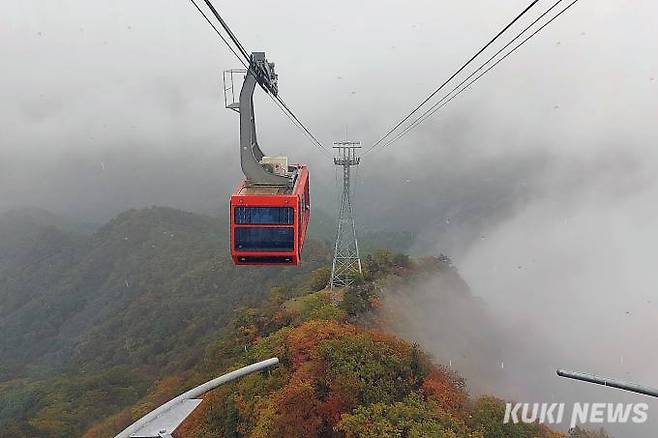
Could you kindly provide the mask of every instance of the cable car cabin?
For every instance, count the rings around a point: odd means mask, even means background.
[[[230,205],[231,253],[235,265],[299,265],[310,216],[309,175],[306,165],[294,165],[297,169],[295,181],[292,188],[273,185],[248,185],[244,179],[231,197]]]

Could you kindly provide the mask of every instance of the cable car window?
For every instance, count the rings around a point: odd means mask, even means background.
[[[294,209],[291,207],[235,207],[235,224],[242,225],[292,225],[294,221]]]
[[[291,227],[236,227],[234,238],[235,249],[243,251],[277,251],[288,252],[294,250],[294,229]]]

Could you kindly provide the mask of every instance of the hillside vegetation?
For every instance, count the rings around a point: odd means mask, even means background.
[[[125,211],[102,227],[76,222],[39,209],[12,211],[0,216],[0,436],[79,436],[93,423],[141,399],[157,379],[194,368],[204,359],[204,350],[226,331],[237,307],[257,305],[267,299],[270,288],[276,286],[298,288],[312,270],[328,264],[334,230],[331,217],[316,211],[304,252],[304,265],[296,268],[234,268],[228,257],[227,220],[159,207]],[[413,240],[404,233],[391,233],[387,238],[393,246],[402,248]]]
[[[228,258],[227,225],[221,220],[167,208],[149,208],[124,212],[92,234],[80,232],[33,211],[14,213],[0,217],[0,376],[0,436],[78,436],[93,422],[137,401],[157,378],[195,366],[203,358],[204,348],[224,332],[237,307],[255,305],[266,299],[268,291],[273,286],[299,283],[311,270],[327,263],[328,247],[310,240],[305,249],[305,264],[300,268],[235,268]]]
[[[223,386],[205,396],[205,401],[177,431],[177,437],[239,436],[270,437],[552,437],[562,436],[538,425],[503,424],[504,403],[493,397],[470,398],[465,381],[455,372],[432,362],[419,346],[409,344],[383,331],[378,325],[379,288],[387,284],[410,281],[421,276],[457,275],[446,259],[430,258],[412,260],[406,256],[380,251],[365,259],[366,276],[353,287],[332,293],[324,288],[329,273],[327,268],[316,269],[302,284],[302,288],[274,287],[262,305],[241,309],[233,319],[232,328],[208,347],[203,361],[193,370],[163,379],[151,388],[147,396],[134,405],[96,425],[85,434],[86,438],[110,436],[150,410],[188,387],[244,365],[276,356],[282,361],[274,370],[253,375]]]
[[[0,437],[110,437],[141,416],[185,390],[238,367],[275,356],[281,359],[279,367],[226,385],[206,395],[205,400],[177,432],[178,437],[362,437],[545,437],[560,436],[538,425],[503,425],[504,402],[492,397],[471,398],[464,380],[454,371],[433,362],[418,345],[412,345],[387,333],[379,292],[385,287],[402,291],[415,280],[440,276],[460,283],[466,301],[471,299],[467,288],[446,256],[412,259],[404,254],[376,251],[364,258],[365,275],[347,290],[327,291],[331,247],[317,230],[305,246],[304,264],[297,268],[235,268],[228,258],[227,224],[222,220],[166,208],[152,208],[127,211],[95,231],[32,211],[0,216]],[[389,245],[402,248],[412,240],[406,233],[383,236]],[[377,233],[372,233],[370,245],[375,246]]]

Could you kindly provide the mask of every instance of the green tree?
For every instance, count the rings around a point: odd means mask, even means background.
[[[225,402],[224,435],[225,438],[239,438],[238,428],[239,420],[239,415],[235,405],[234,397],[230,396],[227,397]]]
[[[374,438],[378,437],[393,438],[405,437],[414,438],[428,437],[457,438],[462,430],[462,427],[445,415],[441,415],[431,403],[425,400],[418,394],[413,393],[403,400],[392,404],[376,403],[356,408],[352,414],[344,414],[336,429],[343,432],[347,438],[355,438],[359,437]]]
[[[574,428],[570,429],[567,435],[567,438],[611,438],[611,436],[602,428],[598,430],[593,431],[589,430],[577,426]]]
[[[539,426],[534,424],[519,423],[515,424],[511,422],[504,423],[505,403],[501,400],[494,397],[485,396],[476,400],[473,410],[472,418],[474,429],[480,431],[485,438],[531,438],[541,436]]]
[[[373,283],[363,283],[361,284],[356,284],[351,286],[346,290],[341,306],[349,316],[356,316],[368,312],[372,307],[372,302],[375,295],[375,289]]]
[[[330,279],[331,273],[331,269],[328,267],[322,267],[313,271],[308,281],[308,291],[313,292],[319,291],[325,288],[328,284]]]

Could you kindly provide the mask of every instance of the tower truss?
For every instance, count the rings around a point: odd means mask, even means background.
[[[330,283],[331,288],[348,286],[353,283],[355,275],[362,273],[362,269],[358,246],[358,242],[353,212],[351,184],[351,168],[358,165],[360,161],[357,152],[361,147],[360,142],[350,141],[334,142],[335,153],[334,164],[343,168],[343,179],[341,200],[338,213],[337,228],[335,246]]]

